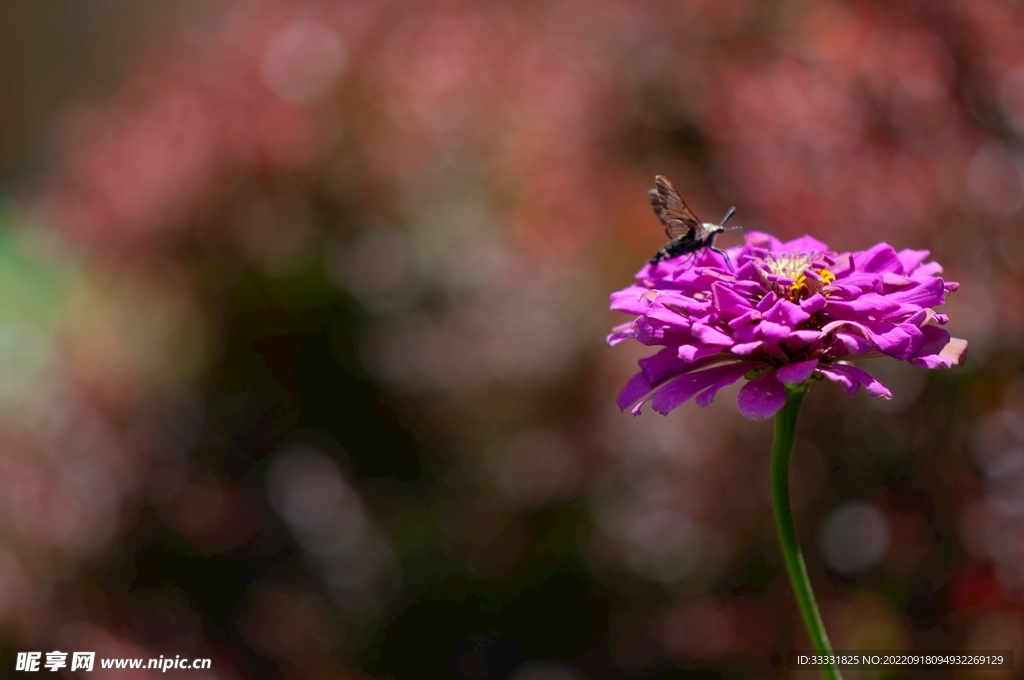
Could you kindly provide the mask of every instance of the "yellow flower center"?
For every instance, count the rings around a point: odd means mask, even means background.
[[[802,275],[803,271],[812,265],[813,259],[813,255],[800,253],[785,253],[777,255],[769,254],[765,262],[770,272],[775,275],[795,280]]]
[[[835,275],[824,266],[817,253],[783,253],[768,255],[764,261],[768,274],[793,281],[787,288],[777,283],[771,286],[779,296],[783,296],[794,302],[810,297],[835,281]],[[808,271],[814,272],[811,276],[806,275]]]
[[[800,274],[794,281],[790,287],[789,296],[790,301],[795,301],[809,297],[818,290],[830,284],[835,281],[835,275],[827,269],[823,268],[817,271],[821,280],[811,279],[804,274]],[[827,291],[823,296],[828,297]]]

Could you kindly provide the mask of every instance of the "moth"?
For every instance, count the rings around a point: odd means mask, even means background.
[[[702,249],[708,248],[727,257],[723,251],[713,246],[715,236],[725,230],[724,224],[731,218],[735,211],[735,207],[731,207],[719,224],[702,223],[687,205],[678,192],[666,177],[659,175],[655,179],[656,187],[648,191],[648,195],[655,213],[662,224],[670,241],[658,251],[649,261],[652,266],[664,259],[669,259],[692,253],[695,254]]]

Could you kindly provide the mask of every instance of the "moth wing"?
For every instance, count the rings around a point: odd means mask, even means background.
[[[655,213],[665,228],[666,233],[672,241],[684,237],[695,237],[701,229],[701,223],[666,177],[660,175],[655,178],[656,188],[649,190],[649,198]]]

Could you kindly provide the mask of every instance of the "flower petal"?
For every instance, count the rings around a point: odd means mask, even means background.
[[[659,413],[666,414],[723,378],[731,375],[742,367],[741,375],[746,373],[754,364],[746,362],[721,365],[704,370],[684,374],[674,378],[663,385],[655,394],[652,400],[652,407]]]
[[[779,252],[823,253],[829,250],[828,246],[820,241],[806,235],[781,244],[772,250]]]
[[[787,399],[787,395],[783,384],[777,379],[774,371],[768,371],[749,381],[741,389],[738,396],[738,406],[742,414],[749,419],[755,420],[769,418],[785,405]]]
[[[758,332],[761,337],[770,340],[781,340],[787,337],[793,331],[790,327],[785,325],[762,320],[757,327]]]
[[[954,365],[962,365],[966,357],[968,342],[965,340],[951,337],[949,333],[940,327],[928,325],[921,329],[924,336],[924,341],[916,353],[910,360],[914,365],[923,368],[931,369],[943,367],[950,368]]]
[[[696,367],[680,358],[675,348],[666,347],[654,355],[640,359],[638,363],[648,381],[653,385],[658,384],[678,373]]]
[[[677,357],[674,348],[666,348],[652,356],[641,359],[639,363],[642,370],[629,381],[619,394],[617,402],[622,411],[635,404],[634,415],[639,413],[637,402],[644,401],[660,386],[664,385],[671,378],[696,372],[721,363],[721,358],[716,356],[706,357],[687,362]]]
[[[633,324],[631,323],[625,323],[614,327],[612,333],[609,334],[606,339],[606,343],[610,346],[614,346],[619,343],[630,338],[634,337]]]
[[[806,381],[810,378],[818,364],[818,359],[813,359],[807,361],[785,365],[776,370],[776,375],[778,380],[785,384],[794,385],[802,383]]]
[[[730,346],[735,343],[730,336],[716,329],[701,323],[694,323],[691,329],[692,334],[703,343],[724,346]]]
[[[932,309],[928,308],[922,308],[914,312],[908,317],[904,319],[902,323],[913,325],[922,328],[930,322],[936,315]]]
[[[920,307],[931,307],[943,304],[944,300],[944,281],[939,278],[933,278],[906,290],[894,292],[886,296],[888,300],[907,305],[914,305]]]
[[[653,387],[646,377],[643,370],[632,377],[623,388],[618,395],[617,402],[620,410],[624,411],[642,400],[653,391]],[[634,415],[638,414],[638,409]]]
[[[680,358],[687,362],[692,362],[705,357],[711,356],[723,350],[724,346],[716,345],[692,344],[685,344],[678,347],[678,354]]]
[[[967,340],[958,338],[952,338],[940,352],[940,356],[950,361],[952,365],[962,366],[967,357],[968,345]]]
[[[728,326],[733,329],[737,329],[760,319],[761,317],[761,313],[754,309],[752,309],[728,321]]]
[[[833,300],[828,300],[824,308],[825,313],[837,319],[864,320],[877,317],[882,314],[893,312],[900,309],[900,304],[886,296],[879,295],[875,293],[864,293],[855,299],[847,301]]]
[[[943,268],[938,262],[930,262],[919,266],[909,273],[909,276],[912,280],[921,281],[937,276],[943,272]]]
[[[833,352],[831,356],[842,355],[863,355],[869,353],[873,347],[872,343],[867,339],[859,335],[838,332],[834,334],[837,342],[842,344],[846,352]]]
[[[752,306],[749,301],[742,297],[727,285],[719,282],[715,282],[711,286],[714,309],[720,312],[727,314],[729,317],[738,316],[749,310]]]
[[[800,300],[800,307],[805,313],[812,314],[822,310],[825,306],[827,301],[825,297],[819,293],[817,293],[812,296],[804,300]]]
[[[914,338],[908,332],[907,328],[890,322],[879,322],[838,320],[826,324],[821,330],[825,333],[835,332],[841,330],[852,335],[858,335],[869,341],[874,348],[883,353],[899,359],[907,359],[905,355]],[[921,337],[921,330],[910,326],[916,336]]]
[[[785,348],[787,356],[802,356],[794,352],[817,342],[823,338],[824,334],[816,330],[798,330],[790,333],[781,343]]]
[[[820,368],[819,373],[830,380],[839,384],[850,397],[854,396],[858,390],[860,384],[855,382],[844,374],[835,372],[832,370],[824,368]]]
[[[863,253],[859,253],[855,260],[856,265],[859,270],[872,273],[898,272],[902,270],[902,263],[893,248],[885,243],[879,243]]]
[[[643,288],[639,286],[631,286],[623,290],[612,293],[610,297],[610,308],[614,311],[620,311],[633,314],[641,314],[645,312],[651,303],[649,299],[642,296],[646,293],[651,293],[650,289]]]
[[[631,334],[641,343],[647,345],[659,345],[682,344],[690,339],[689,329],[683,327],[667,324],[647,313],[637,318],[633,325]]]
[[[892,396],[891,392],[880,382],[864,370],[848,364],[832,364],[827,371],[825,370],[820,371],[828,377],[832,377],[828,373],[843,375],[851,381],[853,385],[852,393],[847,387],[847,392],[852,396],[856,391],[856,385],[864,387],[868,394],[875,397],[890,399]]]
[[[786,299],[780,299],[768,312],[764,313],[763,318],[767,321],[786,325],[790,328],[795,328],[796,326],[810,318],[810,313],[804,310],[798,305]]]
[[[744,356],[750,354],[765,344],[763,340],[759,340],[747,343],[737,344],[731,347],[730,350],[733,354]]]
[[[773,307],[777,300],[777,297],[774,291],[770,291],[759,301],[755,307],[758,311],[763,313],[766,312]]]
[[[706,407],[712,402],[718,391],[725,387],[733,384],[745,375],[750,369],[750,365],[745,363],[735,365],[733,371],[723,372],[713,385],[699,394],[696,398],[696,403],[701,407]]]
[[[897,255],[901,263],[904,272],[908,274],[914,271],[930,254],[930,250],[915,250],[905,249],[898,252]]]

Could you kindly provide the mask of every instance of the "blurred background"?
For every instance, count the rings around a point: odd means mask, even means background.
[[[785,678],[785,650],[808,647],[775,542],[767,485],[771,424],[743,421],[732,388],[706,410],[689,403],[666,417],[621,415],[613,400],[647,348],[606,345],[608,293],[622,287],[665,240],[644,195],[655,174],[667,174],[704,220],[738,206],[737,223],[788,238],[808,233],[844,251],[886,240],[898,248],[928,248],[962,286],[944,310],[972,350],[965,367],[928,373],[891,361],[871,367],[896,396],[883,404],[818,385],[806,401],[793,465],[794,513],[833,643],[845,649],[1015,649],[1024,667],[1024,17],[1015,2],[593,1],[588,2],[108,0],[72,4],[0,1],[0,664],[10,670],[18,650],[95,650],[99,656],[213,658],[211,671],[176,671],[201,680],[423,678],[543,680]],[[975,678],[955,670],[899,677]]]

